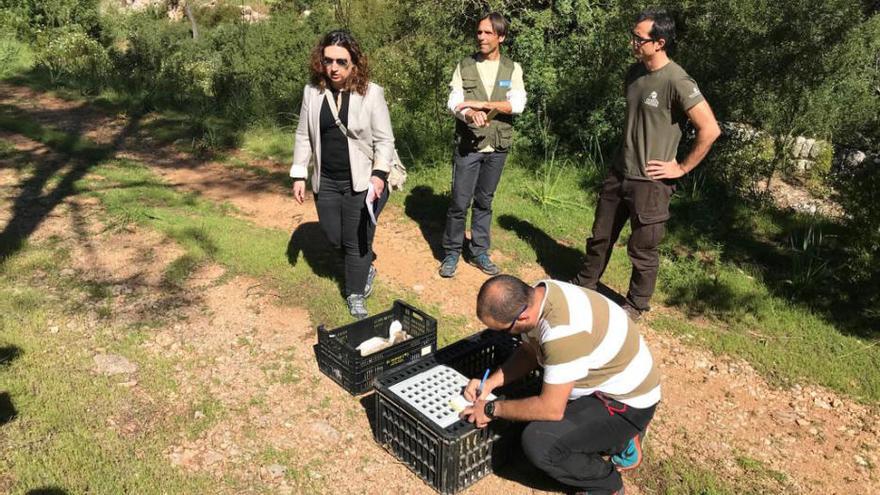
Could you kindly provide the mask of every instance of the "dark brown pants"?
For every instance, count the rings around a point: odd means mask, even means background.
[[[669,218],[669,202],[674,189],[673,185],[658,181],[628,179],[613,171],[604,180],[599,196],[591,237],[587,239],[584,264],[572,282],[587,288],[595,289],[607,265],[613,248],[626,221],[631,221],[632,234],[628,243],[628,253],[633,265],[627,299],[631,305],[641,310],[649,310],[649,302],[655,288],[659,264],[659,245],[665,233],[665,223]]]

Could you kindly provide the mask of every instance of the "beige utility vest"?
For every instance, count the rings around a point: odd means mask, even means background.
[[[504,152],[509,150],[512,142],[513,123],[513,115],[498,113],[487,127],[479,127],[456,119],[456,143],[460,149],[470,151],[477,151],[490,146],[496,151]],[[506,101],[514,69],[514,63],[509,57],[501,56],[498,71],[491,95],[486,94],[486,90],[476,67],[476,54],[463,58],[459,65],[463,91],[465,100],[492,101]]]

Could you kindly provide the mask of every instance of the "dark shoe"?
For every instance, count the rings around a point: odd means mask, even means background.
[[[364,290],[363,298],[369,298],[373,290],[373,286],[375,278],[377,274],[377,270],[372,264],[370,266],[366,283]]]
[[[488,255],[484,253],[475,257],[470,260],[470,263],[475,266],[488,275],[498,275],[502,271],[491,260]]]
[[[638,434],[629,441],[623,451],[617,454],[611,456],[611,461],[615,466],[619,472],[625,472],[637,468],[640,464],[642,460],[642,447],[641,449],[642,434]]]
[[[346,299],[346,300],[351,316],[359,320],[368,316],[368,314],[365,303],[365,296],[360,294],[351,294]]]
[[[632,305],[627,301],[622,305],[622,309],[626,312],[627,315],[632,321],[637,322],[641,320],[644,312],[648,310],[641,310]]]
[[[440,276],[446,278],[453,277],[456,271],[459,260],[459,255],[454,254],[450,254],[445,257],[442,262],[439,271]]]

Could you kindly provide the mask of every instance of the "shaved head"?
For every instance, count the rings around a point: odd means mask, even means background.
[[[482,286],[477,297],[477,317],[485,323],[487,317],[498,323],[509,323],[516,319],[522,310],[529,302],[532,293],[534,289],[518,278],[503,274],[489,278]]]

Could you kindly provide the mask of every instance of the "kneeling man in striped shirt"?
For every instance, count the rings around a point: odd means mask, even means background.
[[[619,306],[597,292],[564,282],[544,280],[532,287],[512,275],[498,275],[487,280],[480,290],[477,301],[477,317],[490,329],[521,335],[523,343],[505,363],[491,374],[480,390],[480,380],[470,380],[464,396],[475,404],[462,413],[480,428],[497,418],[529,422],[522,435],[523,450],[532,463],[558,481],[578,491],[592,495],[624,494],[620,472],[637,467],[641,459],[641,440],[660,400],[660,373],[637,326]],[[521,379],[539,366],[543,368],[543,386],[539,395],[523,399],[484,401],[485,397],[496,388]]]

